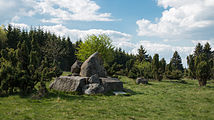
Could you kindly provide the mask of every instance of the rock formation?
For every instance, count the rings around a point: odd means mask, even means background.
[[[77,60],[76,61],[72,66],[71,69],[72,76],[79,76],[82,63],[83,62],[81,62]]]
[[[79,92],[85,94],[90,94],[105,93],[111,91],[122,91],[123,89],[123,83],[116,78],[114,78],[106,77],[106,71],[103,65],[103,62],[101,57],[99,53],[97,52],[93,54],[81,65],[81,62],[77,61],[73,64],[71,68],[72,76],[63,76],[56,78],[54,82],[49,86],[50,88],[55,90],[69,92]]]
[[[93,54],[82,64],[80,74],[80,76],[85,77],[89,77],[95,74],[96,74],[100,77],[106,77],[106,71],[103,65],[103,61],[101,55],[97,52]]]
[[[61,76],[57,78],[56,78],[54,82],[50,84],[49,88],[52,89],[60,91],[69,92],[75,91],[78,92],[82,92],[82,86],[83,88],[86,84],[87,79],[88,79],[87,77],[71,76]]]
[[[148,80],[146,79],[141,78],[137,78],[136,80],[136,84],[141,84],[139,83],[144,84],[148,84]]]

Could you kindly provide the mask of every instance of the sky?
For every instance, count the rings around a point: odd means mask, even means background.
[[[152,56],[156,53],[160,54],[160,58],[164,57],[169,62],[175,50],[178,51],[183,61],[184,67],[187,67],[186,62],[186,57],[194,51],[194,48],[198,42],[204,44],[208,41],[213,49],[214,45],[214,0],[0,0],[0,24],[6,25],[11,24],[17,27],[28,29],[32,26],[42,28],[58,35],[66,37],[70,36],[72,43],[80,39],[84,40],[87,35],[96,34],[94,35],[102,34],[106,34],[111,38],[113,46],[123,48],[126,52],[136,54],[141,44],[146,50]]]

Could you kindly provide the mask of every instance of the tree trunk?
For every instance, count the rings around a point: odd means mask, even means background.
[[[199,80],[199,86],[206,86],[207,80]]]

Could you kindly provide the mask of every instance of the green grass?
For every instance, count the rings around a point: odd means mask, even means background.
[[[109,96],[99,95],[95,96],[81,95],[77,95],[58,93],[51,92],[49,96],[40,100],[34,100],[29,97],[21,97],[18,95],[12,95],[8,97],[0,97],[0,119],[3,120],[11,119],[18,120],[64,120],[71,119],[96,120],[115,119],[119,120],[140,119],[147,119],[180,120],[186,119],[187,120],[195,119],[204,120],[210,120],[214,119],[214,83],[209,81],[207,87],[198,87],[197,81],[184,79],[183,82],[175,81],[164,80],[161,82],[153,81],[148,85],[136,85],[133,80],[126,77],[122,77],[121,79],[124,83],[124,88],[132,95],[128,96]]]

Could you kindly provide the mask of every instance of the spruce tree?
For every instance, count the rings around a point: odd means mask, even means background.
[[[152,69],[153,77],[157,80],[161,81],[163,77],[164,76],[160,73],[162,73],[161,70],[160,66],[159,62],[160,64],[159,59],[159,55],[157,54],[155,54],[152,61]]]
[[[205,86],[208,79],[209,80],[211,78],[212,74],[211,75],[213,65],[213,61],[211,48],[209,43],[207,43],[203,46],[199,43],[198,43],[195,48],[194,54],[187,57],[188,65],[189,65],[189,69],[191,77],[196,78],[198,79],[200,87],[201,86]]]
[[[140,62],[144,61],[148,61],[149,60],[148,55],[147,53],[146,55],[147,52],[143,46],[141,45],[139,49],[138,48],[137,60]]]
[[[17,70],[15,64],[16,66],[16,52],[11,48],[12,49],[7,48],[5,50],[4,48],[1,52],[2,57],[0,59],[1,63],[0,61],[0,95],[3,94],[8,94],[9,92],[12,93],[15,87],[18,87],[17,84],[18,83],[17,78]]]
[[[203,51],[203,46],[199,43],[198,43],[195,48],[194,52],[194,56],[199,56]]]
[[[191,76],[189,77],[196,79],[196,69],[194,63],[194,56],[193,55],[189,55],[188,57],[187,55],[187,63],[189,67],[188,71],[189,75],[187,76]]]
[[[171,58],[170,62],[167,66],[166,68],[166,72],[165,74],[168,79],[176,79],[178,80],[182,78],[183,77],[183,73],[184,69],[182,64],[182,60],[180,56],[177,51],[175,51],[172,58]]]
[[[33,82],[31,81],[29,72],[28,68],[29,62],[29,51],[28,49],[25,41],[24,41],[21,43],[20,41],[16,50],[16,57],[18,61],[17,62],[17,66],[16,66],[18,74],[18,81],[20,82],[19,87],[22,93],[26,94],[32,91],[33,87],[32,87]]]
[[[162,73],[165,73],[166,63],[166,61],[163,57],[160,61],[160,63],[159,63]]]
[[[172,65],[172,69],[175,70],[179,70],[183,72],[184,69],[182,64],[182,60],[180,56],[177,51],[175,51],[172,58],[171,59],[170,64]]]

